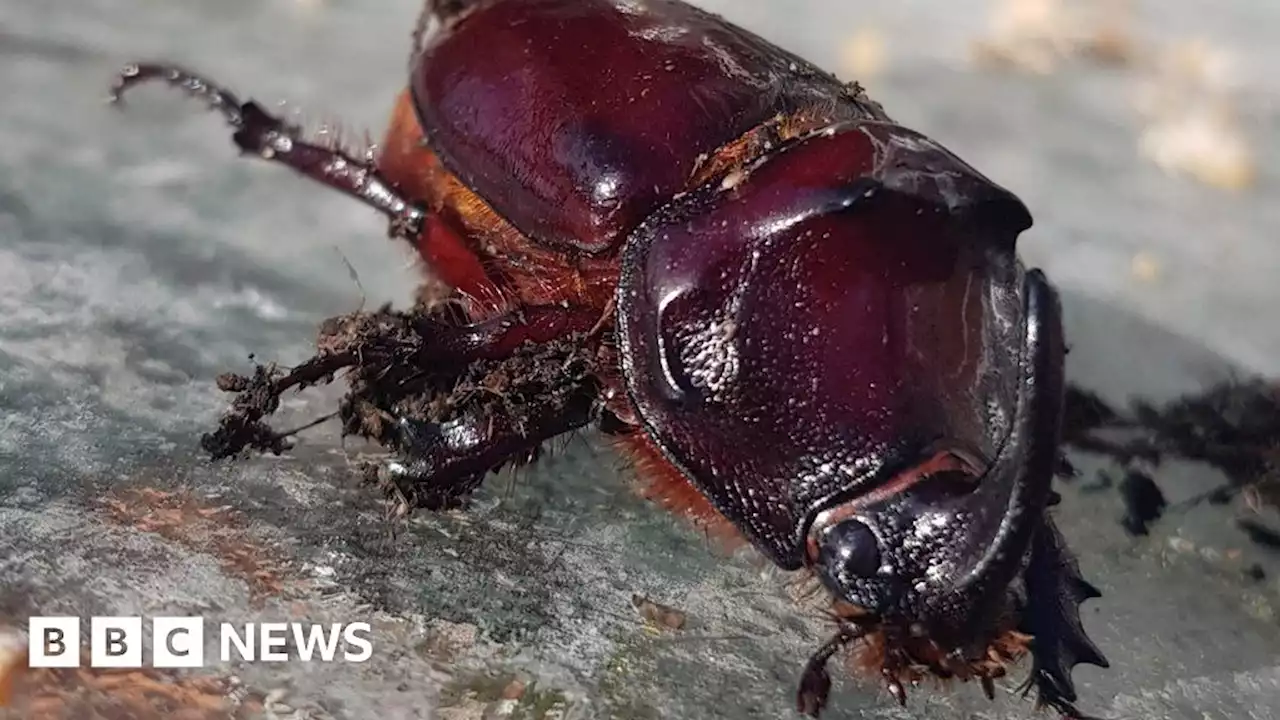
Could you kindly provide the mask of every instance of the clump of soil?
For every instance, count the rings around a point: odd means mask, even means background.
[[[1120,488],[1126,499],[1127,511],[1125,522],[1131,532],[1142,533],[1167,508],[1158,488],[1139,467],[1157,467],[1169,457],[1202,462],[1219,469],[1230,481],[1225,486],[1208,489],[1191,502],[1225,503],[1242,494],[1254,509],[1264,506],[1280,509],[1280,384],[1262,379],[1222,382],[1200,393],[1189,394],[1162,405],[1135,400],[1128,409],[1113,408],[1096,395],[1077,387],[1068,388],[1064,427],[1064,443],[1079,450],[1107,455],[1126,468],[1128,474]]]
[[[292,440],[301,430],[337,417],[344,435],[369,439],[391,450],[401,450],[397,421],[403,418],[441,425],[464,416],[481,419],[502,413],[519,419],[536,407],[540,412],[554,412],[595,393],[595,356],[585,348],[580,336],[568,335],[556,342],[523,345],[503,359],[470,359],[465,349],[476,341],[463,326],[467,321],[452,304],[421,301],[408,310],[394,310],[389,304],[371,312],[358,312],[329,319],[319,329],[315,355],[291,369],[257,362],[251,375],[229,373],[217,377],[218,388],[233,395],[230,409],[221,417],[217,430],[201,437],[201,446],[215,461],[256,452],[280,454],[292,447]],[[340,379],[348,386],[335,411],[303,427],[279,432],[268,423],[268,418],[279,409],[284,393],[333,383]],[[365,477],[408,505],[439,504],[440,499],[415,493],[413,488],[396,487],[379,474],[377,465],[365,464]]]
[[[1120,484],[1120,491],[1125,503],[1125,515],[1121,523],[1131,535],[1148,535],[1151,524],[1161,517],[1168,505],[1166,498],[1156,482],[1149,474],[1136,470],[1130,470]]]
[[[653,626],[670,630],[679,630],[685,627],[687,620],[687,613],[675,607],[655,601],[644,595],[636,593],[632,597],[632,604],[641,618]]]
[[[418,304],[408,312],[395,311],[388,305],[372,312],[359,312],[326,320],[320,328],[316,354],[296,367],[285,370],[274,363],[256,364],[252,375],[224,374],[216,378],[219,389],[234,394],[230,410],[222,416],[217,430],[202,437],[201,446],[216,460],[237,456],[248,450],[279,454],[291,447],[289,440],[297,431],[277,432],[264,420],[277,411],[284,392],[332,383],[342,370],[349,388],[335,415],[342,420],[344,433],[358,435],[385,444],[391,439],[382,411],[391,412],[397,402],[409,398],[434,398],[446,391],[441,381],[457,375],[455,368],[440,367],[425,334],[436,328],[455,326],[446,314]]]

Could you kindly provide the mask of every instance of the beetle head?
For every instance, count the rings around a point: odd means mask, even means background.
[[[1032,223],[1023,204],[931,140],[893,124],[865,122],[814,133],[759,161],[732,182],[691,193],[649,219],[628,242],[618,296],[619,332],[630,395],[647,430],[668,457],[754,544],[783,568],[812,567],[834,596],[882,623],[954,636],[940,641],[950,648],[990,640],[996,620],[1012,611],[1019,577],[1049,495],[1060,417],[1062,346],[1056,296],[1039,271],[1025,271],[1015,255],[1015,238]]]
[[[930,575],[941,576],[955,553],[956,518],[949,506],[972,491],[980,477],[956,455],[943,452],[924,466],[907,471],[888,484],[878,499],[858,499],[827,509],[817,515],[807,536],[806,562],[836,597],[878,617],[896,611],[911,590],[924,591],[925,584],[909,587],[913,580],[918,584]]]
[[[976,644],[975,651],[984,651],[989,633],[1018,612],[1023,601],[1018,580],[1029,557],[1033,535],[1043,524],[1056,457],[1063,384],[1061,324],[1057,298],[1039,272],[1025,274],[1023,339],[1005,371],[1017,380],[1010,427],[990,461],[957,446],[928,449],[923,461],[909,465],[873,490],[831,504],[815,515],[806,537],[806,562],[836,597],[867,612],[877,622],[897,623],[910,634],[923,632],[949,646]]]

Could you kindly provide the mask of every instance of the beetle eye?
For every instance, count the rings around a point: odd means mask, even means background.
[[[880,568],[880,555],[876,537],[864,523],[851,519],[837,523],[826,530],[819,545],[818,561],[819,565],[846,578],[858,577],[865,578],[876,577]]]

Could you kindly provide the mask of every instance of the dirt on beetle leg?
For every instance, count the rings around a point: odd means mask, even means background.
[[[481,417],[503,413],[518,416],[521,408],[531,405],[559,407],[595,388],[598,356],[577,334],[541,344],[527,343],[515,349],[509,357],[462,362],[442,360],[429,335],[461,326],[466,321],[454,305],[421,298],[409,311],[397,311],[386,305],[374,311],[357,312],[328,319],[319,328],[315,355],[291,369],[256,362],[252,375],[224,374],[217,378],[218,388],[234,395],[229,410],[221,417],[217,430],[201,437],[201,446],[215,461],[254,452],[280,454],[292,448],[291,438],[307,428],[336,417],[340,421],[343,435],[366,438],[388,449],[396,449],[395,419],[407,418],[440,424],[464,416]],[[348,388],[333,412],[301,427],[278,432],[267,419],[280,408],[283,393],[336,382],[340,376]],[[362,463],[361,472],[365,482],[381,487],[387,495],[400,500],[404,511],[419,504],[412,488],[398,488],[374,463]],[[537,448],[518,460],[533,461],[538,453]]]

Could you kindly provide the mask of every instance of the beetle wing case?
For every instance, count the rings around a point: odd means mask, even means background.
[[[807,521],[826,504],[870,490],[942,441],[990,461],[1010,431],[1008,409],[1015,404],[1019,339],[1022,331],[1021,269],[1014,255],[1015,238],[1032,223],[1022,203],[934,142],[899,125],[857,121],[812,134],[766,157],[743,174],[680,198],[654,215],[633,235],[625,251],[618,295],[619,333],[629,392],[650,434],[668,456],[754,544],[785,568],[800,567]]]
[[[817,127],[846,119],[877,117],[879,108],[814,66],[717,17],[680,2],[657,0],[639,3],[610,0],[484,0],[431,38],[416,62],[410,86],[426,139],[447,167],[528,236],[547,245],[597,252],[615,248],[647,215],[686,187],[702,159],[777,116],[802,113]]]

